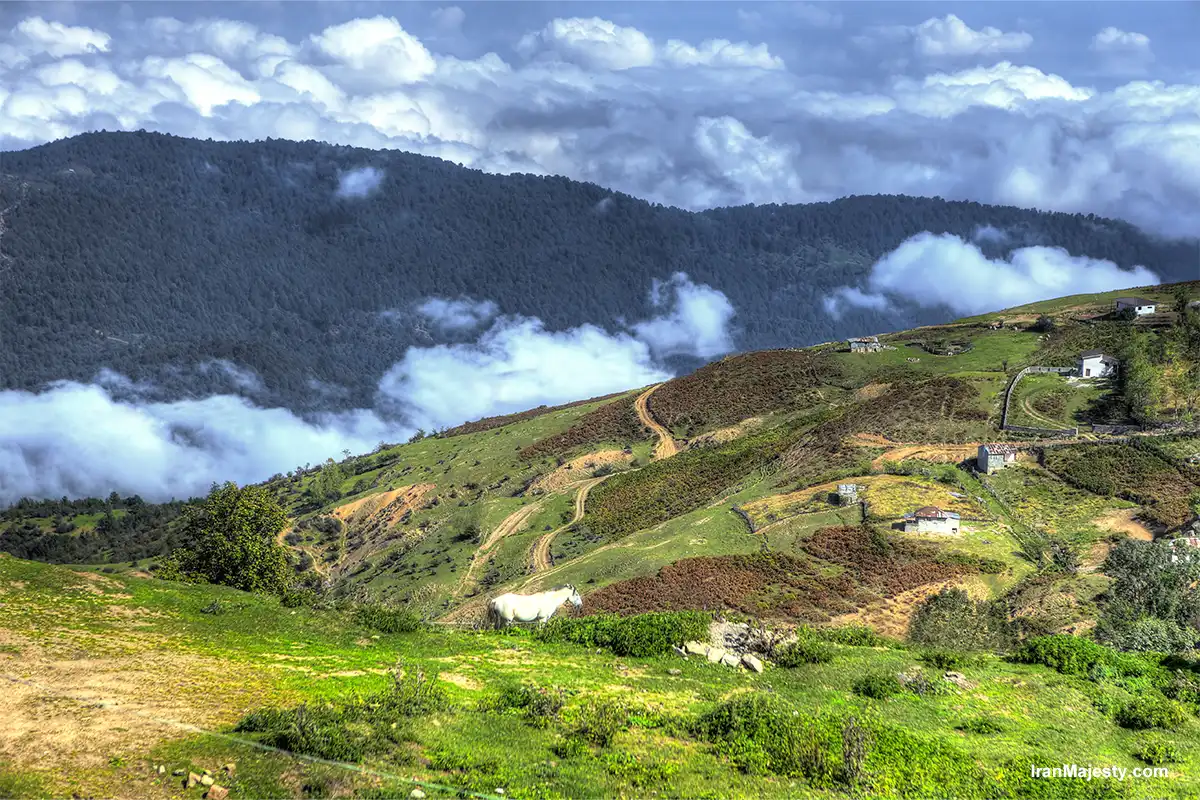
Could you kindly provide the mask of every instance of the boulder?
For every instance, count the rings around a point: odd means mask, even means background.
[[[215,781],[211,775],[205,775],[200,778],[200,783],[206,787],[210,787],[214,785]]]
[[[676,645],[672,645],[672,651],[684,658],[687,658],[689,654],[686,650]]]
[[[161,775],[165,774],[166,770],[165,766],[161,765],[157,765],[156,770],[157,774]]]
[[[672,668],[667,671],[669,675],[677,676],[682,674],[682,670],[676,668]]]
[[[184,787],[189,789],[200,783],[201,776],[195,773],[189,772],[185,781],[184,782]]]
[[[706,655],[709,648],[707,644],[692,640],[684,644],[684,649],[686,653],[696,655]]]
[[[426,793],[419,788],[414,788],[410,793],[409,797],[414,799],[412,800],[422,800],[426,797]]]
[[[741,658],[735,653],[725,652],[721,660],[724,665],[735,668],[739,666],[741,662]]]
[[[765,670],[762,661],[757,657],[752,654],[747,653],[742,656],[741,663],[748,669],[756,673],[761,673]]]
[[[723,648],[713,646],[709,646],[705,654],[709,662],[716,663],[720,663],[727,653]]]
[[[185,770],[181,769],[177,769],[172,772],[173,776],[177,777],[181,777],[187,774]]]
[[[236,763],[231,763],[226,764],[222,766],[223,771],[231,778],[235,776],[236,772]]]
[[[945,680],[955,685],[965,689],[973,688],[977,685],[968,679],[962,673],[953,671],[947,671],[943,676]]]
[[[225,800],[229,793],[229,789],[216,785],[212,785],[204,795],[207,800]]]

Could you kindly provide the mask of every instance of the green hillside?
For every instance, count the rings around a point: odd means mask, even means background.
[[[209,771],[231,797],[408,797],[416,780],[428,797],[465,791],[513,797],[675,796],[684,797],[1190,797],[1200,794],[1200,627],[1200,564],[1169,545],[1200,517],[1200,313],[1186,309],[1200,283],[1136,289],[1165,306],[1152,320],[1114,316],[1111,295],[1079,296],[880,337],[880,351],[853,354],[844,343],[734,355],[666,383],[593,400],[480,421],[186,504],[154,506],[133,498],[18,503],[0,516],[0,670],[17,692],[0,714],[0,742],[0,796],[190,797],[172,770]],[[487,599],[507,591],[530,593],[567,584],[579,588],[584,606],[541,630],[478,631]],[[700,637],[714,614],[726,626],[749,623],[764,672],[678,656],[669,646]],[[1031,778],[1030,768],[1065,764],[1169,769],[1169,778],[1077,781]],[[1029,366],[1066,367],[1094,348],[1119,358],[1120,370],[1101,381],[1043,372],[1014,381]],[[989,475],[974,470],[979,443],[1012,444],[1016,461]],[[230,583],[261,573],[263,594],[195,582],[218,561]],[[952,529],[917,523],[911,514],[930,505],[955,515]],[[241,498],[241,516],[222,516],[222,504]],[[223,545],[243,530],[245,549]]]

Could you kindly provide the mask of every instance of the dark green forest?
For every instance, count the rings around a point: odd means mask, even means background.
[[[951,318],[949,311],[902,309],[884,314],[858,309],[832,319],[820,304],[830,289],[859,281],[875,260],[921,230],[969,237],[982,224],[1019,232],[1017,245],[1043,242],[1128,267],[1144,263],[1168,281],[1195,277],[1195,243],[1157,241],[1125,223],[1084,216],[913,197],[863,196],[810,205],[738,207],[693,214],[559,177],[490,175],[422,155],[293,141],[212,142],[141,132],[87,134],[22,151],[0,153],[0,209],[6,209],[0,255],[0,388],[34,389],[54,379],[91,380],[103,366],[155,385],[163,398],[241,389],[228,373],[196,368],[208,359],[225,359],[258,372],[266,388],[255,399],[303,410],[369,404],[380,375],[410,346],[456,340],[454,335],[420,329],[412,306],[429,295],[491,299],[504,312],[540,317],[553,330],[590,322],[610,327],[653,314],[647,296],[652,280],[681,271],[724,292],[735,305],[738,350],[799,346],[846,336],[902,329]],[[368,165],[385,171],[381,189],[365,199],[336,197],[339,173]],[[1005,249],[989,243],[984,251],[997,256]]]

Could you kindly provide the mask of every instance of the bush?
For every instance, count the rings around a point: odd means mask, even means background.
[[[355,619],[360,625],[382,633],[390,634],[415,632],[420,629],[423,623],[419,616],[407,609],[396,608],[378,604],[365,604],[357,607],[355,611]]]
[[[927,665],[940,670],[959,670],[971,663],[973,659],[965,652],[950,650],[931,650],[920,654],[919,659]]]
[[[941,695],[949,693],[950,689],[949,684],[938,676],[932,677],[923,671],[918,670],[913,672],[907,673],[898,678],[905,691],[921,697]]]
[[[797,667],[806,664],[813,664],[826,663],[833,659],[834,653],[832,647],[809,634],[802,633],[796,641],[785,645],[775,650],[773,654],[773,659],[778,666],[789,668]]]
[[[1115,715],[1115,721],[1122,727],[1138,730],[1154,728],[1172,729],[1181,725],[1187,717],[1187,713],[1180,704],[1164,697],[1142,696],[1130,700],[1121,705]]]
[[[838,775],[836,751],[841,738],[841,729],[809,718],[775,695],[755,693],[737,695],[721,703],[698,719],[693,727],[696,734],[719,745],[719,751],[745,772],[753,773],[772,773],[784,776],[806,777],[814,786],[829,786]]]
[[[573,618],[552,618],[549,623],[536,631],[535,637],[544,641],[571,642],[589,647],[603,647],[620,656],[646,657],[670,653],[672,647],[694,639],[707,640],[711,616],[701,612],[686,611],[652,613],[623,617],[605,614]]]
[[[966,720],[956,727],[957,729],[968,733],[972,733],[980,735],[989,735],[1001,732],[1005,729],[1004,725],[994,717],[986,716],[978,716]]]
[[[286,608],[297,608],[303,606],[312,606],[318,600],[316,592],[311,589],[297,586],[293,586],[281,592],[280,597],[281,605]]]
[[[1149,740],[1142,743],[1138,750],[1133,753],[1134,757],[1151,766],[1159,766],[1170,763],[1177,763],[1180,759],[1180,753],[1174,745],[1160,740]]]
[[[585,741],[602,748],[609,746],[617,734],[628,727],[628,712],[624,706],[613,701],[592,699],[581,709],[573,735]]]
[[[1009,647],[1015,636],[1005,610],[1000,604],[973,600],[962,589],[944,589],[920,604],[910,624],[908,639],[915,644],[935,649],[1003,651]]]
[[[1012,660],[1022,663],[1045,665],[1063,674],[1087,676],[1095,679],[1123,676],[1140,676],[1152,673],[1157,668],[1154,664],[1134,655],[1122,654],[1090,640],[1064,634],[1056,634],[1032,639],[1013,655]]]
[[[668,781],[678,770],[677,765],[654,762],[627,752],[619,751],[607,754],[604,760],[607,771],[612,775],[626,782],[635,788],[644,789],[661,785]]]
[[[553,688],[549,689],[532,685],[504,686],[495,699],[485,704],[485,710],[516,710],[524,712],[526,720],[535,727],[543,728],[559,718],[565,702],[564,693],[561,689]]]
[[[875,699],[884,699],[901,693],[904,689],[899,680],[895,675],[888,673],[873,673],[861,677],[854,682],[853,691],[859,695]]]
[[[200,613],[211,615],[220,615],[225,613],[227,609],[219,600],[215,600],[206,606],[200,609]]]
[[[896,647],[900,644],[894,640],[881,636],[868,626],[855,625],[818,628],[811,629],[813,636],[828,642],[847,646],[864,647]]]

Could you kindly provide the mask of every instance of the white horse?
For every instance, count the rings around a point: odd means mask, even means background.
[[[514,622],[534,622],[543,623],[551,618],[557,609],[568,601],[577,607],[582,607],[582,598],[576,589],[571,584],[560,588],[531,595],[508,593],[490,599],[487,606],[489,622],[498,629]]]

